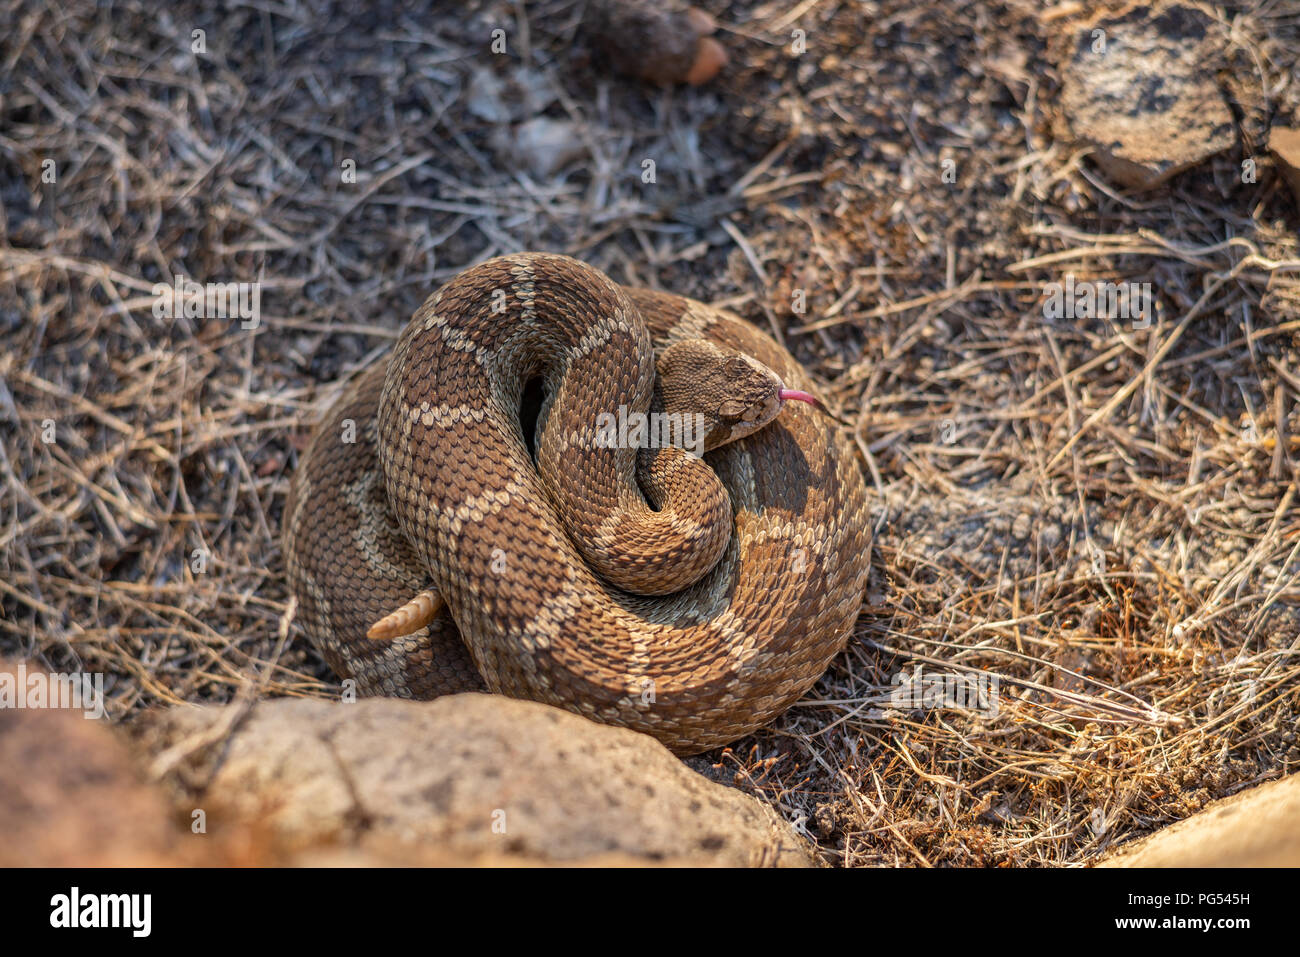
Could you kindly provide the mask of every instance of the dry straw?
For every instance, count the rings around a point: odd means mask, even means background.
[[[852,643],[810,697],[770,729],[694,764],[769,799],[839,864],[1078,864],[1223,795],[1295,769],[1300,662],[1300,512],[1297,508],[1300,295],[1295,204],[1262,155],[1259,183],[1240,183],[1238,155],[1225,155],[1148,196],[1117,193],[1079,152],[1049,134],[1057,80],[1044,49],[1059,20],[1040,21],[1036,4],[713,3],[735,56],[721,80],[698,91],[650,91],[598,71],[576,42],[580,2],[472,3],[384,20],[361,5],[325,19],[308,3],[205,5],[3,2],[0,83],[0,650],[60,669],[106,671],[114,716],[185,701],[247,704],[253,694],[331,696],[336,685],[318,658],[281,630],[288,611],[278,535],[287,483],[313,417],[346,377],[384,350],[422,299],[447,275],[491,255],[535,247],[575,254],[623,279],[724,302],[780,336],[824,380],[855,435],[875,494],[876,566]],[[1296,117],[1300,16],[1266,3],[1228,6],[1274,116]],[[1069,272],[1082,281],[1151,282],[1160,311],[1147,328],[1101,319],[1045,320],[1042,290]],[[180,273],[201,281],[261,282],[261,324],[154,317],[153,285]],[[1000,678],[998,714],[891,706],[894,675],[915,668]],[[496,105],[518,123],[533,110],[570,125],[585,154],[546,178],[509,145],[510,126],[481,118]],[[482,69],[505,80],[500,103],[483,103]],[[501,60],[486,51],[495,26],[514,39]],[[810,51],[790,55],[796,20]],[[191,53],[192,30],[205,30],[206,52]],[[643,159],[656,160],[656,183],[642,181]]]

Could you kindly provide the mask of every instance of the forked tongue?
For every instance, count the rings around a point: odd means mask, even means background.
[[[814,396],[806,392],[798,390],[785,388],[781,388],[778,393],[779,400],[794,400],[808,403],[820,408],[822,407],[822,403]]]
[[[781,401],[791,400],[809,403],[835,421],[847,427],[851,427],[849,423],[833,413],[818,399],[809,393],[799,390],[781,387],[778,392],[778,396]]]

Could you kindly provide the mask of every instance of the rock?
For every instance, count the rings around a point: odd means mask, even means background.
[[[1059,107],[1076,141],[1094,146],[1094,159],[1110,178],[1130,188],[1149,189],[1235,145],[1233,113],[1215,78],[1215,64],[1223,61],[1223,44],[1210,18],[1199,10],[1184,5],[1136,3],[1117,13],[1103,12],[1084,23],[1074,22],[1061,64],[1062,84]]]
[[[491,143],[499,154],[524,160],[536,177],[545,179],[557,172],[567,164],[585,154],[587,149],[576,124],[566,120],[557,120],[542,116],[525,122],[511,130],[501,128],[495,132]]]
[[[524,66],[515,66],[499,74],[490,68],[481,66],[474,70],[469,79],[466,94],[466,109],[472,115],[491,124],[500,124],[519,121],[537,115],[549,107],[556,99],[553,82],[539,70]]]
[[[616,71],[662,86],[684,83],[699,85],[711,80],[727,62],[726,50],[708,35],[716,29],[716,23],[707,13],[674,0],[593,0],[588,8],[584,28],[590,46]]]
[[[181,790],[184,805],[208,808],[211,822],[259,822],[276,852],[304,862],[347,863],[358,856],[413,863],[810,865],[808,847],[769,807],[740,792],[703,779],[651,738],[625,729],[603,726],[549,706],[492,695],[460,694],[425,702],[368,697],[353,704],[284,698],[257,703],[228,739],[187,757],[169,778]],[[205,730],[222,718],[219,710],[182,707],[143,716],[134,729],[139,745],[156,753]]]
[[[1212,803],[1195,815],[1122,847],[1098,866],[1107,867],[1300,867],[1300,774],[1292,774],[1285,778],[1266,783]]]
[[[173,822],[165,796],[148,785],[126,746],[105,720],[85,717],[82,710],[0,708],[0,867],[55,867],[156,866],[197,862],[196,847],[183,845],[185,835]],[[0,662],[0,675],[16,681],[18,666]],[[43,681],[46,674],[28,662],[24,677]]]
[[[1287,181],[1298,203],[1300,203],[1300,128],[1276,126],[1270,131],[1269,147],[1277,161],[1280,170]]]
[[[504,85],[492,70],[486,67],[480,67],[473,72],[468,85],[466,103],[466,109],[471,115],[490,123],[500,123],[510,121],[510,112],[503,99]]]

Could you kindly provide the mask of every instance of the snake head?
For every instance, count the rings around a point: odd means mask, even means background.
[[[774,420],[788,400],[806,402],[822,408],[821,403],[808,393],[786,388],[780,377],[769,367],[750,356],[705,340],[682,340],[660,352],[656,365],[658,376],[656,387],[667,413],[701,414],[704,418],[704,450],[708,451],[754,433]]]

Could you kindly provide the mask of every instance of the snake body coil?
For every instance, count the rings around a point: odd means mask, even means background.
[[[403,332],[392,355],[365,372],[326,415],[296,473],[285,512],[284,551],[301,624],[337,674],[355,679],[362,693],[424,698],[455,691],[483,689],[549,703],[599,721],[648,732],[679,753],[696,752],[743,737],[785,710],[813,684],[845,643],[858,613],[870,556],[865,487],[851,448],[824,415],[794,403],[760,431],[709,452],[703,463],[677,459],[663,495],[684,507],[651,507],[637,486],[637,450],[605,447],[595,438],[601,414],[649,409],[655,387],[654,350],[701,338],[752,357],[799,390],[812,386],[797,362],[774,341],[730,314],[682,297],[619,286],[593,268],[561,255],[521,254],[493,259],[463,272],[424,303]],[[634,582],[689,564],[715,507],[693,516],[690,507],[719,479],[734,517],[719,561],[694,584],[664,595],[633,594]],[[447,605],[441,617],[413,634],[385,642],[365,637],[368,626],[431,586]],[[535,461],[520,427],[520,402],[528,381],[545,382]],[[593,562],[605,544],[636,549],[632,559],[614,554]]]

